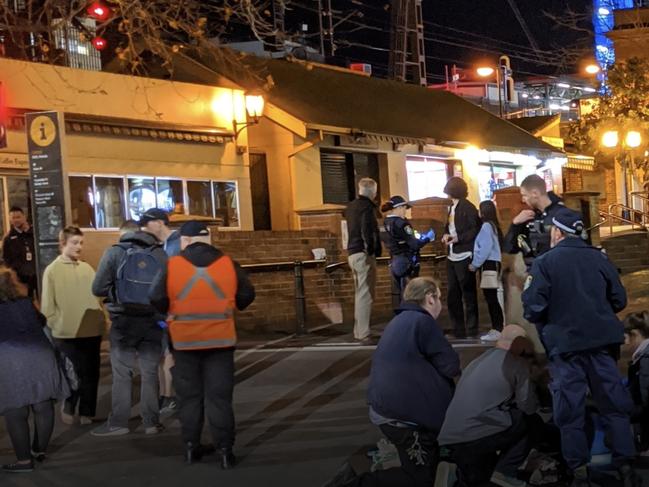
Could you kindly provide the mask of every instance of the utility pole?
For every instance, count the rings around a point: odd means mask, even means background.
[[[273,0],[272,4],[273,8],[273,26],[275,33],[275,49],[282,49],[284,48],[283,44],[285,39],[285,5],[284,0]]]
[[[391,39],[389,74],[391,78],[400,81],[419,84],[423,86],[427,86],[425,49],[424,44],[424,30],[422,10],[422,0],[392,0]]]
[[[333,14],[331,4],[331,0],[318,0],[319,4],[321,32],[321,48],[323,55],[328,55],[334,57],[336,48],[334,41],[334,33]],[[325,51],[325,41],[327,44],[327,48]],[[322,27],[324,24],[324,30]]]
[[[320,47],[320,54],[325,57],[325,36],[323,18],[323,7],[322,0],[317,0],[318,4],[319,29]]]

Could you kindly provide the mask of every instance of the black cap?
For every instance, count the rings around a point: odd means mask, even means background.
[[[406,208],[411,208],[411,206],[409,202],[405,200],[402,196],[394,195],[396,196],[392,196],[389,200],[390,205],[391,204],[392,208],[397,208],[402,206],[406,206]]]
[[[188,237],[209,236],[209,231],[207,226],[205,223],[193,220],[195,221],[189,221],[183,224],[180,229],[180,235],[183,236]]]
[[[556,212],[552,220],[553,225],[565,232],[576,235],[582,232],[584,228],[584,224],[580,214],[568,208],[564,207]]]
[[[140,219],[139,224],[144,227],[148,222],[157,220],[161,220],[167,225],[169,224],[169,220],[168,213],[162,209],[156,208],[150,208],[143,213]]]

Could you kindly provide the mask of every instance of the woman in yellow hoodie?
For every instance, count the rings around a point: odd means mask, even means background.
[[[91,424],[96,412],[97,394],[100,371],[100,350],[101,340],[105,330],[105,316],[97,298],[92,295],[91,288],[95,273],[90,265],[80,260],[83,243],[83,234],[79,228],[70,226],[63,229],[59,235],[61,254],[45,270],[43,274],[41,311],[47,319],[47,324],[60,350],[70,358],[79,377],[79,389],[75,391],[65,400],[62,411],[62,418],[65,424],[73,424],[77,405],[81,424]]]

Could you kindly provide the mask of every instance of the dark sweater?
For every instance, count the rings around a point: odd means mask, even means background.
[[[349,255],[364,252],[371,256],[379,257],[382,251],[380,235],[376,216],[377,208],[373,201],[368,198],[360,195],[358,198],[350,202],[345,211],[345,217],[347,221],[348,235],[348,239],[347,250]]]
[[[385,330],[373,356],[368,389],[368,402],[375,411],[383,417],[417,424],[421,427],[436,433],[440,430],[448,406],[452,398],[454,387],[453,378],[460,374],[460,363],[458,355],[444,337],[441,329],[432,316],[418,305],[405,302]]]

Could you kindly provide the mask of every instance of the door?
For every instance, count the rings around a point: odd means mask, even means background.
[[[269,190],[266,156],[265,154],[258,154],[250,153],[250,172],[253,214],[254,230],[271,230],[271,220]]]

